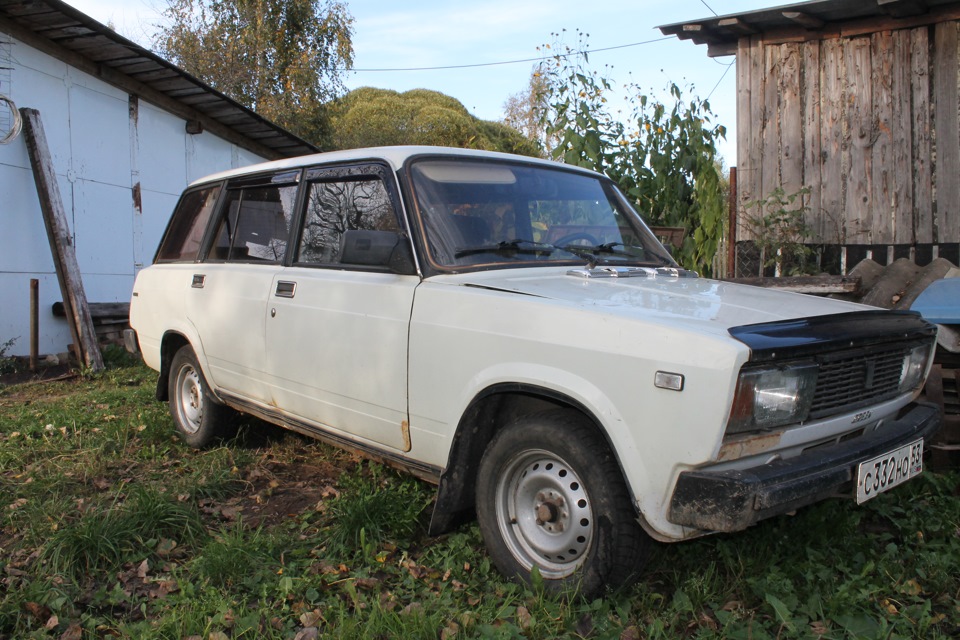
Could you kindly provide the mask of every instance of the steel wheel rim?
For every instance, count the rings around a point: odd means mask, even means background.
[[[593,538],[594,520],[591,502],[581,479],[571,466],[554,453],[542,450],[528,450],[513,456],[498,479],[496,487],[496,514],[503,538],[511,554],[527,571],[537,565],[542,576],[549,579],[564,578],[574,573],[583,563]]]
[[[203,411],[203,393],[199,374],[195,368],[189,365],[184,365],[178,372],[176,388],[177,398],[177,412],[182,429],[189,434],[195,434],[200,429]]]

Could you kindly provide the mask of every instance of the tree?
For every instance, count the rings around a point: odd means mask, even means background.
[[[322,104],[344,94],[343,76],[352,65],[352,18],[345,4],[331,0],[170,0],[165,14],[170,23],[161,29],[156,45],[163,54],[189,72],[263,116],[314,142],[323,138],[325,128]]]
[[[546,108],[542,113],[547,135],[557,137],[558,143],[551,153],[555,159],[600,171],[615,180],[648,223],[657,226],[683,227],[687,232],[677,257],[683,266],[708,274],[712,273],[712,261],[723,233],[725,206],[723,178],[717,163],[716,141],[725,135],[725,127],[710,123],[713,116],[707,101],[696,98],[685,100],[679,87],[672,83],[667,87],[669,98],[664,101],[652,99],[635,84],[626,86],[629,111],[626,116],[610,113],[608,96],[613,91],[610,79],[588,66],[587,54],[568,49],[540,66],[547,86]],[[586,49],[584,35],[580,34],[580,52]]]
[[[548,85],[538,67],[532,71],[527,88],[508,97],[503,106],[504,114],[503,123],[508,126],[520,132],[526,137],[540,146],[548,157],[557,141],[546,135],[546,126],[541,116],[547,108],[546,100],[548,93]]]
[[[335,149],[407,144],[447,146],[502,151],[534,156],[540,154],[537,146],[515,130],[501,123],[480,120],[474,116],[455,98],[436,91],[417,89],[400,93],[392,90],[364,87],[355,90],[329,105],[327,111],[330,121],[330,146]]]

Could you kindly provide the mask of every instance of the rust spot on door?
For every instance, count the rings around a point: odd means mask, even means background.
[[[141,184],[142,183],[138,182],[133,185],[132,190],[133,205],[138,213],[142,214],[142,205]]]

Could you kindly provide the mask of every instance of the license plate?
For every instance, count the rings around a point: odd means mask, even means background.
[[[918,440],[858,465],[857,484],[857,504],[862,503],[891,488],[900,484],[922,472],[923,439]]]

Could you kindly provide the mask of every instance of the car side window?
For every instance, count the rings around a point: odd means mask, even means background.
[[[297,187],[293,185],[280,186],[267,185],[229,189],[222,211],[222,216],[215,235],[215,241],[208,256],[208,260],[221,261],[259,262],[278,263],[282,261],[286,250],[291,221],[294,213]]]
[[[218,197],[221,191],[220,184],[205,187],[185,193],[178,204],[158,250],[155,261],[160,262],[193,261],[197,259],[204,234]]]
[[[382,243],[391,247],[396,243],[396,235],[400,230],[395,209],[387,187],[379,176],[352,176],[310,182],[303,231],[295,260],[299,264],[331,265],[336,264],[366,264],[366,258],[355,258],[358,247],[362,250]]]

